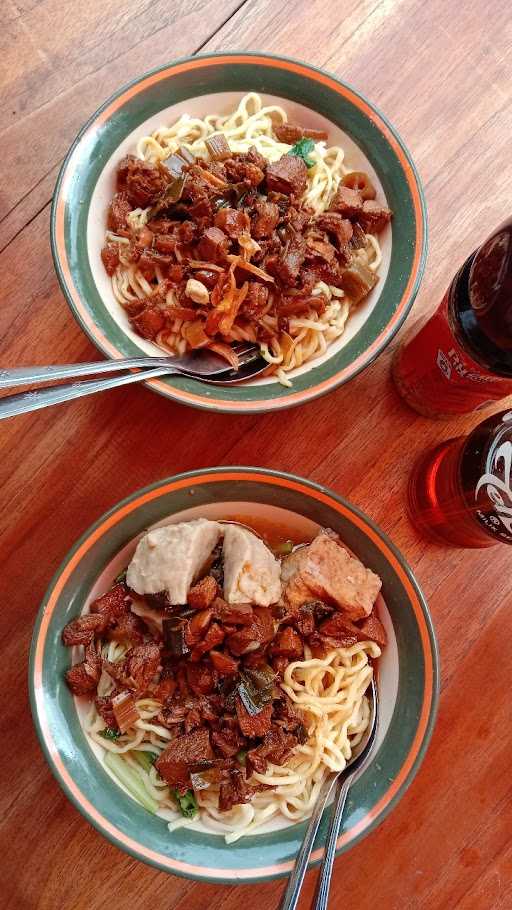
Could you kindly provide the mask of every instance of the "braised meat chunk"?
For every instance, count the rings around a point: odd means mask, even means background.
[[[97,711],[104,721],[107,728],[118,731],[118,727],[116,719],[114,715],[112,697],[110,696],[102,696],[104,697],[97,696],[94,700]]]
[[[256,714],[249,714],[240,697],[236,697],[236,709],[239,726],[244,736],[252,739],[264,736],[269,730],[271,725],[272,705],[268,704]]]
[[[344,186],[340,186],[329,207],[329,211],[341,214],[343,218],[351,220],[359,220],[363,210],[363,200],[358,190],[353,189]]]
[[[194,609],[203,610],[210,606],[217,596],[218,592],[218,585],[215,579],[211,576],[207,576],[191,588],[188,594],[187,601],[188,605]]]
[[[353,228],[351,222],[339,213],[335,212],[326,212],[315,217],[315,223],[320,229],[325,231],[334,238],[337,246],[339,250],[344,249],[351,239],[353,234]]]
[[[156,306],[152,306],[149,297],[148,304],[138,315],[131,318],[130,322],[137,332],[143,337],[150,340],[154,340],[158,334],[165,326],[165,317],[162,311]]]
[[[272,260],[272,264],[268,261],[267,266],[280,280],[285,287],[292,287],[295,285],[305,258],[306,252],[306,240],[302,235],[292,230],[289,236],[285,246],[281,255]]]
[[[390,209],[381,205],[376,201],[372,199],[364,200],[361,214],[360,212],[359,221],[364,230],[368,233],[373,233],[378,234],[384,229],[391,219],[392,213]]]
[[[204,726],[194,731],[174,738],[167,748],[161,753],[155,765],[159,773],[169,785],[184,793],[191,785],[190,772],[202,764],[210,762],[215,758],[211,747],[209,732]]]
[[[126,676],[132,680],[136,689],[142,692],[146,690],[156,674],[160,663],[160,649],[156,643],[151,641],[134,647],[128,651],[124,660],[124,665],[123,669]]]
[[[68,686],[74,695],[80,696],[85,695],[90,695],[95,692],[100,678],[102,666],[101,657],[96,650],[94,644],[92,643],[86,647],[84,660],[67,670],[65,674],[65,678]]]
[[[222,207],[215,216],[214,224],[232,239],[237,239],[244,233],[248,234],[250,229],[250,222],[249,217],[245,212],[227,207]]]
[[[254,213],[252,221],[251,230],[252,236],[259,240],[259,239],[271,237],[280,219],[280,214],[278,206],[275,203],[266,201],[258,201],[254,206]]]
[[[127,590],[124,584],[120,583],[114,585],[111,590],[94,600],[90,607],[91,614],[99,614],[104,617],[111,623],[128,611],[131,601]]]
[[[337,612],[320,624],[319,629],[320,634],[342,647],[349,647],[357,641],[374,641],[383,648],[387,643],[387,636],[383,625],[375,614],[365,617],[363,621],[358,624],[350,620],[346,614]]]
[[[126,193],[122,192],[118,192],[114,196],[110,204],[107,217],[107,227],[115,233],[126,230],[128,226],[127,221],[127,215],[132,211],[133,206]]]
[[[142,644],[146,630],[146,626],[142,620],[131,612],[128,612],[121,615],[115,622],[113,626],[107,630],[106,636],[109,641],[128,642],[135,645]]]
[[[300,660],[303,655],[303,643],[299,634],[291,626],[287,626],[277,634],[271,648],[271,653],[276,656],[284,656],[290,660]]]
[[[224,728],[221,732],[213,732],[211,736],[212,742],[217,752],[227,758],[231,758],[237,755],[240,750],[244,749],[247,744],[246,738],[239,732],[235,729]]]
[[[103,264],[108,275],[111,276],[115,273],[117,267],[120,261],[119,248],[117,244],[111,242],[105,244],[101,251],[101,256]]]
[[[138,158],[132,155],[128,155],[120,163],[118,167],[118,189],[126,193],[132,208],[139,207],[143,208],[157,201],[170,181],[170,176],[166,169],[150,162]]]
[[[266,733],[262,744],[248,751],[247,758],[247,762],[250,770],[262,774],[266,773],[269,761],[277,765],[283,765],[288,759],[299,742],[298,738],[294,734],[286,732],[280,727],[273,725],[271,729]]]
[[[318,130],[310,128],[304,128],[298,125],[292,124],[288,122],[273,129],[277,139],[281,142],[293,145],[303,138],[309,138],[318,141],[327,140],[328,136],[327,132],[323,130]]]
[[[265,175],[263,168],[239,154],[235,159],[234,157],[224,162],[225,169],[228,177],[235,182],[244,182],[250,187],[258,187],[262,182]]]
[[[366,264],[357,261],[353,261],[350,266],[344,269],[340,277],[340,285],[352,302],[356,304],[360,302],[378,282],[378,276]]]
[[[223,262],[229,249],[230,242],[224,231],[217,227],[211,227],[206,229],[198,245],[198,254],[201,259],[213,262]]]
[[[62,640],[64,645],[68,646],[89,645],[92,641],[96,634],[104,631],[108,623],[108,618],[102,615],[94,614],[87,614],[73,620],[66,625],[62,633]]]
[[[298,199],[304,194],[307,184],[307,168],[303,159],[294,155],[285,155],[276,162],[269,164],[266,171],[266,181],[268,190],[292,196]]]
[[[223,772],[219,793],[219,810],[228,812],[236,805],[248,802],[254,797],[255,790],[248,785],[242,771],[238,769],[234,769]]]
[[[236,631],[229,636],[227,640],[227,645],[232,654],[236,656],[245,655],[267,644],[272,640],[274,633],[274,628],[272,615],[269,609],[261,607],[255,607],[252,612],[252,616],[251,623]]]
[[[269,294],[268,288],[259,282],[253,281],[248,282],[248,290],[242,305],[241,313],[250,319],[255,320],[259,319],[263,314],[267,306]]]
[[[382,623],[376,615],[372,614],[362,621],[359,627],[360,640],[370,640],[375,642],[382,648],[387,645],[387,634]]]

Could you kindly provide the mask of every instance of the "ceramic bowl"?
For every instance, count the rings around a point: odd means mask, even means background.
[[[138,491],[103,515],[80,539],[66,557],[50,585],[38,615],[32,645],[29,682],[34,721],[46,759],[61,788],[86,819],[119,848],[159,869],[199,880],[232,882],[262,880],[288,874],[304,835],[306,823],[274,825],[227,846],[221,835],[185,827],[170,834],[164,821],[146,811],[116,784],[94,753],[80,723],[81,699],[74,700],[64,681],[64,672],[70,664],[70,651],[61,644],[61,631],[67,622],[81,612],[86,602],[103,592],[132,556],[139,535],[148,527],[198,517],[235,519],[256,527],[259,521],[276,523],[312,536],[319,525],[335,529],[349,548],[383,579],[380,615],[390,638],[378,665],[381,717],[378,746],[372,761],[351,789],[337,850],[346,851],[374,829],[394,807],[413,780],[427,748],[434,722],[438,691],[438,659],[435,637],[426,603],[408,565],[394,546],[364,514],[331,491],[295,476],[256,468],[222,467],[179,475]],[[328,820],[324,815],[311,861],[317,863],[322,856]]]
[[[124,154],[135,151],[137,139],[187,112],[202,117],[209,113],[229,113],[247,91],[258,91],[266,101],[284,105],[291,120],[329,131],[329,144],[342,144],[349,167],[368,171],[381,197],[394,211],[392,223],[380,236],[384,255],[378,285],[352,315],[343,334],[323,356],[290,374],[294,385],[287,389],[272,377],[230,387],[207,386],[194,379],[172,377],[149,380],[148,387],[169,398],[209,410],[244,413],[269,411],[304,403],[345,383],[371,363],[384,349],[403,322],[414,301],[423,271],[427,249],[425,200],[412,159],[396,131],[374,105],[349,86],[321,70],[293,60],[257,53],[220,53],[180,60],[138,78],[110,98],[90,119],[76,139],[62,167],[54,196],[51,227],[53,257],[61,286],[75,317],[100,351],[112,358],[158,353],[158,348],[132,332],[126,315],[115,299],[100,257],[108,204],[114,192],[116,165]]]

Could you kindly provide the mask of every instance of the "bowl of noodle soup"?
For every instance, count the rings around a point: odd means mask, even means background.
[[[351,847],[378,825],[410,786],[425,753],[434,724],[438,690],[438,658],[435,637],[426,603],[404,558],[364,514],[332,492],[295,476],[260,469],[225,467],[192,472],[164,480],[135,493],[98,520],[73,547],[51,583],[40,611],[33,636],[29,680],[34,720],[45,756],[59,784],[84,817],[113,843],[135,857],[168,872],[202,880],[234,882],[261,880],[288,874],[303,836],[325,759],[335,761],[345,733],[354,739],[364,729],[366,708],[361,697],[369,679],[368,658],[372,661],[380,693],[381,719],[375,756],[352,790],[338,844],[341,853]],[[294,700],[306,699],[319,716],[310,726],[308,744],[272,778],[262,778],[276,789],[260,792],[255,806],[248,804],[227,818],[206,803],[199,816],[184,825],[176,822],[176,812],[146,810],[118,782],[103,761],[110,743],[96,734],[89,701],[73,697],[63,680],[71,655],[61,642],[62,628],[107,588],[132,557],[140,537],[150,528],[198,519],[241,522],[265,535],[311,541],[320,528],[332,528],[345,547],[382,578],[382,591],[376,606],[388,640],[382,654],[369,643],[342,649],[326,658],[339,691],[330,690],[330,707],[326,715],[317,667],[309,661],[290,666],[283,683]],[[154,710],[149,700],[142,710],[138,739],[153,735]],[[342,730],[336,697],[346,704],[352,699],[351,720]],[[312,862],[320,861],[328,823],[325,812]],[[162,728],[156,728],[154,743],[160,751]]]
[[[257,340],[272,374],[234,387],[206,387],[196,380],[178,376],[151,380],[147,386],[167,397],[202,408],[231,412],[260,412],[304,403],[350,380],[378,356],[404,321],[419,287],[426,256],[426,212],[420,181],[404,144],[386,119],[355,90],[313,67],[283,58],[257,54],[214,54],[174,63],[139,79],[105,103],[80,132],[61,169],[54,198],[52,221],[52,248],[58,276],[71,310],[96,346],[109,357],[184,352],[189,342],[190,312],[171,290],[166,302],[182,305],[175,320],[168,318],[161,331],[140,333],[132,316],[133,306],[162,286],[166,278],[158,264],[149,272],[137,264],[140,248],[131,258],[128,238],[107,226],[109,206],[116,190],[117,167],[127,154],[148,163],[163,165],[182,147],[201,161],[208,157],[205,144],[212,135],[223,133],[233,153],[244,155],[252,148],[270,165],[292,152],[291,142],[279,141],[274,129],[289,122],[326,136],[309,150],[307,185],[301,201],[315,217],[328,209],[342,183],[352,172],[365,172],[375,190],[378,203],[392,210],[392,221],[377,232],[368,226],[353,255],[372,278],[361,301],[320,274],[310,293],[322,299],[322,307],[294,312],[284,325],[273,302],[273,288],[261,320],[244,319],[243,301],[238,302],[240,318],[222,334],[224,341]],[[151,207],[132,203],[127,223],[132,231],[140,231],[151,217]],[[117,250],[113,274],[107,274],[101,255],[105,242]],[[241,277],[237,291],[244,291]]]

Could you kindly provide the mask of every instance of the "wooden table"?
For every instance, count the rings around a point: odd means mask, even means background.
[[[469,429],[478,422],[474,417],[442,425],[418,417],[399,401],[389,381],[390,350],[369,370],[341,390],[298,410],[268,416],[234,417],[186,410],[137,386],[10,421],[1,425],[1,728],[0,903],[5,910],[129,910],[142,906],[157,910],[234,910],[243,906],[278,908],[283,882],[237,887],[196,884],[162,874],[124,855],[94,832],[65,798],[45,765],[31,722],[26,687],[27,659],[33,619],[48,581],[70,545],[99,514],[137,487],[184,469],[233,463],[284,468],[329,485],[366,510],[405,552],[429,600],[442,650],[442,697],[435,736],[419,776],[392,815],[371,836],[336,862],[331,905],[384,910],[503,910],[512,906],[512,805],[509,672],[512,592],[511,553],[505,546],[477,552],[443,549],[420,540],[403,513],[406,481],[415,456],[428,444]],[[368,95],[397,126],[413,154],[426,188],[430,220],[430,254],[426,276],[410,322],[437,303],[456,266],[511,211],[512,37],[509,0],[458,2],[446,0],[290,0],[285,4],[264,0],[189,0],[185,2],[118,0],[5,0],[0,55],[3,76],[0,127],[0,232],[2,365],[91,360],[98,355],[71,317],[55,277],[49,246],[50,201],[58,167],[79,126],[109,93],[133,76],[178,56],[217,49],[256,49],[293,55],[333,71]],[[301,907],[309,907],[316,873],[307,876]]]

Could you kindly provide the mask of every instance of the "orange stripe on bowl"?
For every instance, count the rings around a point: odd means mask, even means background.
[[[34,660],[34,687],[41,731],[56,771],[67,789],[93,823],[129,851],[159,866],[198,877],[251,879],[285,873],[291,870],[294,861],[253,869],[232,870],[207,868],[179,861],[145,847],[127,836],[100,813],[83,794],[70,776],[61,759],[46,717],[42,680],[43,658],[47,632],[58,598],[73,570],[93,544],[124,517],[147,503],[168,493],[188,487],[195,482],[189,476],[146,491],[111,514],[82,543],[66,565],[51,591],[41,622]],[[378,548],[396,572],[409,597],[419,627],[425,666],[425,682],[422,708],[418,722],[418,728],[407,757],[398,774],[378,803],[349,831],[340,837],[337,844],[338,848],[346,845],[361,833],[384,811],[406,780],[417,758],[425,735],[432,706],[434,679],[434,664],[428,629],[418,596],[412,583],[395,555],[374,529],[348,507],[327,494],[291,478],[235,470],[198,475],[197,482],[202,484],[230,481],[247,481],[287,487],[323,502],[361,528]],[[323,850],[319,849],[312,856],[314,862],[322,857]]]
[[[248,64],[285,69],[315,80],[348,99],[367,115],[385,137],[399,159],[404,171],[413,201],[416,224],[416,243],[410,277],[395,313],[375,341],[349,366],[312,387],[290,394],[267,400],[241,402],[215,399],[170,387],[160,379],[150,380],[145,384],[167,397],[186,403],[212,409],[240,411],[274,410],[310,400],[338,385],[344,378],[354,374],[372,357],[400,320],[417,277],[424,241],[424,234],[421,199],[414,171],[404,151],[387,125],[375,111],[358,95],[326,74],[310,69],[306,66],[293,61],[241,54],[196,59],[172,65],[132,86],[114,100],[96,119],[85,132],[81,139],[81,144],[89,137],[120,107],[137,94],[173,73],[177,74],[202,67],[236,63]],[[85,307],[74,284],[66,252],[64,229],[65,201],[70,172],[71,156],[61,187],[56,209],[56,241],[60,259],[60,266],[75,307],[88,331],[104,352],[116,359],[125,356],[108,339],[98,327]]]

